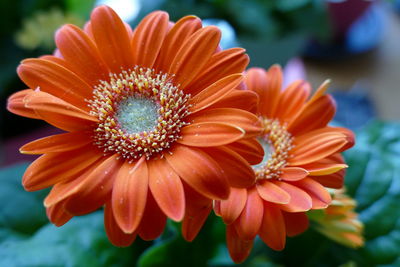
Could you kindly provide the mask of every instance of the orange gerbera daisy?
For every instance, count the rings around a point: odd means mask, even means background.
[[[167,217],[177,221],[183,220],[183,232],[188,239],[196,235],[211,206],[211,199],[227,199],[231,187],[245,187],[254,183],[255,177],[249,164],[260,160],[258,145],[254,137],[262,131],[257,116],[247,110],[256,109],[257,95],[253,92],[241,90],[244,70],[248,63],[248,57],[242,48],[223,50],[219,49],[220,31],[215,27],[202,27],[201,20],[193,16],[184,17],[175,24],[169,21],[168,13],[159,11],[148,14],[133,31],[110,7],[100,6],[92,12],[91,19],[82,30],[73,25],[65,25],[56,32],[57,55],[24,60],[18,68],[18,74],[29,88],[9,97],[8,110],[20,115],[43,120],[67,132],[34,141],[22,147],[20,152],[30,154],[44,154],[30,165],[24,174],[23,183],[26,190],[33,191],[53,186],[44,203],[51,221],[59,226],[65,223],[73,216],[89,213],[105,205],[105,226],[110,239],[115,245],[129,245],[137,234],[143,239],[152,241],[162,233]]]
[[[354,142],[353,134],[347,129],[327,126],[335,112],[335,102],[331,96],[324,94],[329,83],[324,83],[310,99],[311,88],[306,81],[295,81],[285,89],[281,90],[283,76],[279,66],[273,66],[268,71],[258,68],[248,69],[246,83],[249,89],[257,92],[260,98],[258,113],[262,121],[264,130],[259,139],[265,149],[265,156],[263,162],[255,166],[256,181],[252,186],[246,189],[233,188],[228,200],[216,201],[214,209],[216,213],[222,217],[227,226],[227,243],[232,259],[236,262],[243,262],[250,252],[255,236],[259,235],[264,242],[274,250],[282,250],[285,245],[286,236],[295,236],[308,228],[308,219],[304,212],[309,210],[326,208],[331,201],[330,195],[325,187],[341,188],[343,184],[343,169],[347,167],[339,153],[352,146]]]

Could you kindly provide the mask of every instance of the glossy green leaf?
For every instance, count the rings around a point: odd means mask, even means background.
[[[27,267],[34,266],[69,266],[73,267],[84,266],[129,266],[133,259],[132,249],[128,248],[123,249],[112,246],[109,242],[105,234],[103,227],[103,217],[102,212],[97,212],[89,215],[75,218],[62,227],[58,228],[50,224],[43,227],[30,238],[15,240],[6,240],[0,244],[0,266],[7,266],[11,267],[23,266]]]
[[[7,229],[14,232],[22,234],[31,234],[48,222],[42,202],[47,192],[46,190],[37,192],[26,192],[23,188],[21,182],[22,176],[28,164],[23,163],[6,168],[0,170],[0,229]]]

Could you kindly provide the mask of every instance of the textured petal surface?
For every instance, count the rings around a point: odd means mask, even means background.
[[[221,99],[216,102],[208,108],[235,108],[249,111],[253,113],[255,113],[257,109],[257,107],[259,100],[258,96],[255,92],[248,90],[233,90],[226,95]]]
[[[92,142],[92,139],[88,136],[86,132],[74,132],[68,133],[54,135],[46,137],[39,139],[26,144],[20,148],[20,153],[27,154],[42,154],[52,152],[50,153],[59,152],[63,152],[77,149],[86,145]]]
[[[182,128],[181,131],[182,138],[177,140],[178,143],[190,146],[203,147],[208,147],[219,146],[231,143],[243,138],[245,134],[244,130],[234,125],[226,123],[208,122],[202,122],[200,123],[194,123],[189,125]]]
[[[7,104],[7,110],[15,114],[25,117],[36,119],[40,119],[40,118],[35,112],[32,108],[27,108],[23,100],[27,95],[33,92],[33,90],[31,89],[27,89],[15,93],[11,95],[8,99]]]
[[[68,63],[71,69],[90,85],[94,86],[98,84],[100,80],[106,80],[110,77],[108,75],[110,71],[101,57],[100,53],[94,42],[92,40],[87,34],[77,27],[73,25],[65,25],[57,31],[55,38],[56,44],[63,57]]]
[[[332,119],[336,111],[336,105],[334,99],[329,95],[324,95],[318,99],[311,105],[306,105],[302,111],[296,118],[292,120],[288,127],[288,131],[294,135],[298,135],[304,133],[326,126]]]
[[[64,206],[68,212],[74,215],[83,215],[96,210],[103,205],[110,199],[115,176],[121,165],[121,161],[117,160],[118,155],[114,155],[109,157],[100,164],[85,178],[77,192],[67,200]]]
[[[255,139],[251,138],[252,139],[248,139],[240,140],[231,144],[225,146],[231,149],[240,155],[244,158],[252,165],[260,163],[263,159],[264,155],[264,150],[260,143]]]
[[[25,106],[34,110],[42,119],[51,124],[63,130],[68,131],[80,131],[91,128],[94,122],[97,122],[97,118],[90,115],[86,112],[50,94],[43,92],[38,91],[27,95],[24,99]]]
[[[260,238],[271,248],[278,251],[283,250],[285,246],[286,240],[286,232],[284,218],[280,209],[274,205],[264,202],[264,214],[259,234]]]
[[[246,204],[239,218],[235,223],[235,226],[237,233],[242,240],[253,240],[258,233],[261,226],[264,211],[263,200],[259,196],[257,190],[253,187],[254,188],[248,189],[247,200]]]
[[[306,178],[301,180],[293,183],[295,184],[295,185],[303,190],[311,197],[312,201],[312,208],[315,209],[322,209],[327,207],[331,202],[332,201],[330,193],[319,183],[314,180],[310,178]]]
[[[148,170],[145,158],[141,158],[135,165],[126,161],[121,168],[116,176],[112,191],[111,203],[115,219],[119,227],[124,233],[133,233],[138,227],[143,216],[145,207],[146,205],[148,189]]]
[[[198,92],[219,80],[223,78],[232,74],[238,73],[242,73],[245,69],[249,62],[249,57],[245,54],[245,50],[241,48],[233,48],[224,50],[214,54],[209,61],[205,66],[203,71],[188,85],[186,90],[193,95],[197,94]]]
[[[220,30],[216,27],[212,26],[208,26],[197,31],[189,38],[184,42],[170,66],[168,73],[176,74],[175,80],[175,84],[179,84],[184,91],[188,83],[190,83],[195,76],[202,70],[204,66],[215,51],[219,43],[221,36]]]
[[[119,227],[115,219],[112,208],[112,204],[109,202],[105,204],[104,215],[104,220],[105,230],[108,237],[110,241],[114,246],[121,247],[126,247],[131,245],[134,241],[136,237],[136,233],[130,234],[125,234]]]
[[[132,41],[132,47],[134,59],[133,61],[135,65],[142,67],[152,68],[162,45],[167,32],[169,17],[166,12],[159,11],[155,11],[146,16],[139,24],[136,28],[133,34]]]
[[[225,224],[230,224],[234,222],[239,216],[241,214],[244,207],[246,203],[247,197],[247,189],[232,188],[231,191],[229,198],[225,200],[220,201],[220,211],[221,217],[222,217]]]
[[[306,177],[309,173],[305,169],[297,167],[286,167],[282,169],[282,174],[280,177],[280,179],[287,181],[297,181],[302,179]]]
[[[251,113],[240,109],[230,108],[217,108],[215,109],[207,109],[196,113],[191,116],[186,117],[188,118],[186,119],[192,123],[209,122],[223,122],[231,124],[241,128],[245,131],[247,136],[258,136],[262,131],[261,124],[258,117]]]
[[[28,59],[23,61],[17,70],[18,74],[22,81],[32,89],[39,89],[39,90],[59,97],[63,100],[73,105],[82,109],[88,109],[86,99],[90,99],[92,96],[92,89],[89,84],[88,84],[78,76],[71,71],[62,66],[51,61],[40,59]]]
[[[302,108],[310,94],[311,90],[311,86],[306,82],[300,80],[292,83],[282,92],[276,112],[276,117],[282,122],[288,122],[300,112]]]
[[[198,94],[190,99],[191,104],[194,106],[191,108],[191,112],[197,112],[206,108],[210,106],[216,102],[222,99],[229,93],[236,89],[244,78],[241,74],[233,74],[222,79],[214,83],[203,90]]]
[[[171,151],[172,154],[164,154],[168,162],[175,171],[187,184],[200,193],[211,199],[227,199],[229,195],[229,185],[226,177],[223,171],[216,161],[209,156],[208,154],[197,148],[191,148],[180,145],[176,145]]]
[[[201,229],[212,209],[212,200],[208,199],[191,188],[191,187],[184,183],[184,187],[186,204],[186,209],[185,216],[182,222],[182,235],[185,240],[190,242],[193,241]]]
[[[300,234],[304,232],[308,229],[309,225],[309,221],[307,216],[305,212],[293,213],[286,212],[282,212],[285,221],[286,231],[287,236],[292,237]]]
[[[273,182],[290,195],[290,200],[288,204],[284,204],[279,206],[284,210],[290,212],[298,212],[307,211],[311,209],[312,207],[312,200],[310,196],[305,192],[299,188],[291,184],[285,182],[275,181],[276,182]]]
[[[60,202],[55,205],[48,208],[46,208],[46,214],[49,219],[55,226],[59,227],[63,225],[69,221],[73,216],[65,211],[63,207],[64,203],[65,202]]]
[[[90,145],[76,150],[62,153],[50,153],[43,155],[34,161],[26,170],[22,182],[24,188],[28,191],[33,191],[40,190],[65,180],[69,179],[78,175],[96,161],[102,157],[101,152]]]
[[[205,150],[221,167],[224,171],[229,183],[231,187],[245,188],[249,187],[255,183],[255,175],[253,170],[246,160],[237,153],[230,149],[223,146],[217,147],[206,149]]]
[[[258,182],[256,187],[259,195],[266,201],[267,201],[279,204],[288,204],[290,201],[290,196],[286,191],[282,189],[278,186],[271,182],[267,180],[266,181],[262,181]]]
[[[234,226],[230,225],[232,226],[227,226],[226,235],[226,240],[228,249],[231,257],[234,262],[238,264],[238,263],[242,263],[249,255],[253,246],[253,240],[241,240],[237,233]]]
[[[91,26],[94,38],[97,46],[100,51],[103,58],[112,73],[119,73],[123,69],[128,69],[133,67],[133,55],[129,35],[123,22],[115,12],[110,8],[106,6],[101,6],[94,9],[91,15]]]
[[[186,16],[175,23],[175,24],[168,33],[165,38],[160,50],[155,66],[156,70],[166,72],[168,72],[171,63],[177,55],[177,53],[187,38],[202,27],[201,20],[194,16]]]
[[[154,240],[160,236],[164,230],[166,224],[167,218],[163,212],[160,209],[151,193],[148,193],[148,198],[146,202],[146,206],[144,214],[140,225],[138,229],[138,233],[141,238],[146,241]]]
[[[179,177],[166,161],[164,158],[149,161],[148,165],[149,169],[149,185],[151,192],[160,208],[168,217],[176,221],[181,221],[183,218],[185,210],[185,199],[183,187],[182,183]]]

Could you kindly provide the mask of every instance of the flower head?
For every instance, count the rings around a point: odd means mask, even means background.
[[[246,82],[248,88],[258,94],[260,99],[258,113],[264,129],[258,138],[265,152],[264,160],[260,164],[253,166],[256,176],[256,180],[252,186],[246,189],[234,188],[228,200],[216,201],[214,211],[221,216],[227,225],[227,242],[230,253],[235,262],[243,262],[250,252],[255,237],[259,235],[264,242],[274,250],[282,250],[285,245],[286,236],[294,236],[306,230],[309,224],[305,211],[326,208],[331,202],[331,196],[325,187],[340,188],[343,184],[343,169],[347,167],[339,153],[351,147],[354,142],[353,134],[347,129],[327,126],[335,112],[335,102],[330,95],[324,94],[329,83],[324,83],[310,98],[311,88],[307,82],[299,80],[292,83],[285,89],[281,91],[283,76],[279,66],[272,66],[268,71],[258,68],[252,68],[247,71]]]
[[[194,238],[211,209],[212,199],[227,199],[231,187],[244,188],[254,183],[255,176],[248,162],[256,163],[262,159],[255,137],[262,131],[257,116],[248,111],[256,108],[257,94],[242,89],[242,73],[248,63],[248,57],[241,48],[223,50],[219,49],[220,31],[215,27],[202,27],[201,20],[193,16],[187,16],[175,23],[170,22],[167,13],[159,11],[148,14],[133,31],[113,10],[105,6],[95,8],[83,30],[73,25],[65,25],[56,32],[57,53],[36,59],[25,59],[18,68],[18,74],[29,88],[11,96],[7,105],[10,111],[23,116],[43,120],[67,132],[30,142],[21,148],[21,153],[44,154],[31,164],[24,174],[23,183],[26,190],[33,191],[53,186],[45,201],[48,216],[55,225],[63,225],[73,216],[89,213],[105,205],[105,226],[110,239],[114,244],[122,246],[129,245],[137,235],[146,240],[154,239],[162,233],[167,217],[177,221],[183,220],[183,235],[189,240]]]
[[[347,195],[346,196],[344,188],[339,190],[334,190],[331,204],[325,209],[311,214],[310,219],[316,222],[315,228],[321,233],[333,240],[348,247],[357,248],[363,246],[364,242],[363,233],[363,223],[358,219],[358,215],[354,210],[356,206],[356,201]]]

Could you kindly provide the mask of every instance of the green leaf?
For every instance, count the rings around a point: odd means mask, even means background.
[[[21,180],[24,172],[28,164],[24,163],[0,170],[0,229],[22,234],[31,234],[43,225],[47,223],[48,221],[42,202],[44,197],[47,193],[47,191],[30,192],[26,192],[21,185]]]
[[[165,233],[162,238],[155,241],[153,246],[149,247],[141,256],[138,262],[138,266],[142,267],[165,266],[207,266],[209,259],[216,255],[218,251],[218,247],[225,241],[223,235],[223,225],[220,218],[214,216],[210,216],[200,233],[193,242],[186,242],[182,237],[178,229],[178,224],[168,224],[166,235]]]
[[[131,266],[133,253],[131,248],[118,248],[111,245],[106,236],[103,227],[103,217],[102,212],[97,212],[92,214],[75,218],[62,227],[58,228],[50,224],[45,226],[29,238],[18,240],[7,240],[0,244],[0,266],[6,266],[13,267],[22,266],[26,267],[35,266],[49,266],[53,267],[58,266],[62,267],[67,266],[75,267],[82,266]]]

